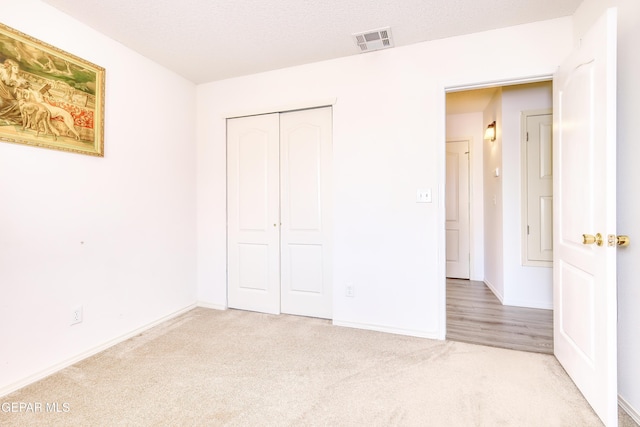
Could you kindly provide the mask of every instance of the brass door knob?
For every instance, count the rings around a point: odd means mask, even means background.
[[[619,235],[616,237],[617,243],[617,245],[620,246],[624,247],[629,246],[630,242],[630,238],[628,236],[624,235]]]
[[[594,235],[587,234],[583,234],[583,241],[582,243],[586,245],[595,243],[598,247],[603,245],[603,238],[601,234],[597,233],[594,237]]]

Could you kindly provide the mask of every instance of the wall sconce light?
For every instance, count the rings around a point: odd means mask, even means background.
[[[493,121],[492,123],[488,125],[486,130],[485,132],[484,139],[487,140],[495,141],[496,139],[496,121]]]

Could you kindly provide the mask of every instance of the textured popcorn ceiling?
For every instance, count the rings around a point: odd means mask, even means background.
[[[49,4],[196,83],[206,82],[340,57],[361,54],[350,35],[390,25],[395,47],[414,43],[571,15],[582,0],[284,0],[42,0]]]

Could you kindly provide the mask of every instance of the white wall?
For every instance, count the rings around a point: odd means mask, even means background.
[[[526,266],[522,265],[522,192],[521,113],[525,111],[552,108],[552,88],[550,82],[541,82],[536,84],[505,86],[502,91],[502,117],[501,121],[502,145],[502,188],[503,204],[502,209],[504,280],[504,304],[527,307],[552,309],[553,305],[553,268]]]
[[[618,164],[617,233],[629,235],[632,242],[630,246],[618,251],[618,385],[621,402],[640,424],[640,341],[639,337],[640,325],[640,287],[637,282],[640,275],[640,221],[640,200],[637,196],[637,186],[640,181],[640,169],[637,165],[637,160],[640,156],[640,147],[637,141],[637,126],[640,109],[640,55],[638,55],[638,41],[640,41],[640,2],[636,0],[585,0],[574,16],[574,33],[576,42],[604,11],[606,7],[616,6],[618,10],[618,73],[617,114]]]
[[[191,305],[197,296],[203,304],[226,307],[225,115],[245,112],[276,111],[282,107],[309,105],[332,97],[338,100],[334,110],[335,177],[335,316],[337,323],[439,337],[444,337],[444,254],[443,178],[444,132],[444,87],[551,74],[570,48],[572,20],[562,19],[442,40],[203,85],[196,90],[192,84],[36,0],[0,0],[2,22],[107,68],[105,159],[0,143],[0,343],[0,394],[111,341]],[[638,0],[587,0],[573,19],[578,37],[605,5],[619,6],[619,194],[619,232],[640,237],[640,202],[632,196],[640,171],[635,165],[640,150],[634,142],[635,116],[640,109],[640,63],[635,49],[640,36]],[[640,289],[634,282],[640,273],[635,244],[619,255],[620,328],[619,379],[621,397],[633,408],[640,408],[640,343],[638,339]],[[415,188],[433,187],[434,205],[415,205]],[[85,305],[85,322],[69,328],[70,310],[78,304]],[[345,299],[341,290],[346,281],[356,282],[356,298]],[[501,53],[486,63],[486,49]],[[197,142],[197,184],[194,137]],[[196,94],[198,120],[194,129]]]
[[[448,114],[446,118],[446,141],[456,141],[469,140],[470,198],[470,253],[471,257],[470,270],[470,280],[484,281],[484,210],[483,187],[483,117],[482,112],[460,114]]]
[[[225,117],[246,112],[275,111],[287,106],[312,105],[318,100],[335,99],[334,116],[334,323],[439,338],[444,338],[445,304],[444,287],[444,207],[442,196],[444,188],[445,88],[474,83],[551,74],[571,47],[571,19],[560,19],[414,45],[201,85],[198,89],[198,224],[199,230],[198,294],[201,302],[215,306],[226,306],[225,179]],[[415,193],[418,188],[433,188],[433,204],[415,204]],[[345,282],[354,282],[356,297],[345,298]],[[500,53],[487,63],[485,54],[488,48]]]
[[[106,68],[105,157],[99,158],[0,142],[0,396],[136,330],[194,304],[196,300],[196,204],[195,85],[172,73],[37,0],[0,0],[3,23]],[[71,310],[77,305],[84,305],[84,323],[70,327]]]
[[[503,208],[502,147],[502,89],[499,88],[483,112],[483,123],[489,124],[496,120],[496,140],[485,141],[483,159],[484,204],[485,252],[484,280],[487,285],[499,299],[502,303],[504,299],[504,269],[503,238]]]

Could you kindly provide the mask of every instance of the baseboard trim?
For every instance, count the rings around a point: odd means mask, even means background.
[[[503,295],[499,294],[496,289],[493,285],[492,283],[485,279],[484,282],[485,284],[492,292],[501,303],[502,304],[504,304],[504,300]]]
[[[634,420],[634,422],[640,425],[640,412],[631,406],[622,396],[618,395],[618,403],[620,407],[625,412]]]
[[[197,307],[219,310],[226,310],[229,308],[225,305],[217,304],[204,302],[202,301],[198,301],[197,303]]]
[[[520,307],[527,308],[545,309],[552,310],[553,308],[553,301],[549,302],[531,301],[525,301],[511,300],[505,299],[503,295],[499,294],[493,284],[485,279],[483,281],[501,303],[503,305]]]
[[[510,306],[539,309],[552,310],[553,308],[553,303],[544,302],[536,301],[517,301],[505,300],[502,305]]]
[[[335,326],[347,327],[351,328],[375,331],[401,335],[438,340],[442,340],[436,331],[432,332],[421,331],[390,327],[379,325],[361,323],[355,322],[340,321],[334,319],[332,323]]]
[[[4,387],[0,388],[0,397],[3,397],[26,386],[36,382],[94,355],[99,353],[107,349],[171,319],[181,315],[197,307],[197,304],[191,304],[183,308],[125,334],[83,352],[62,362],[56,364],[16,382]]]

